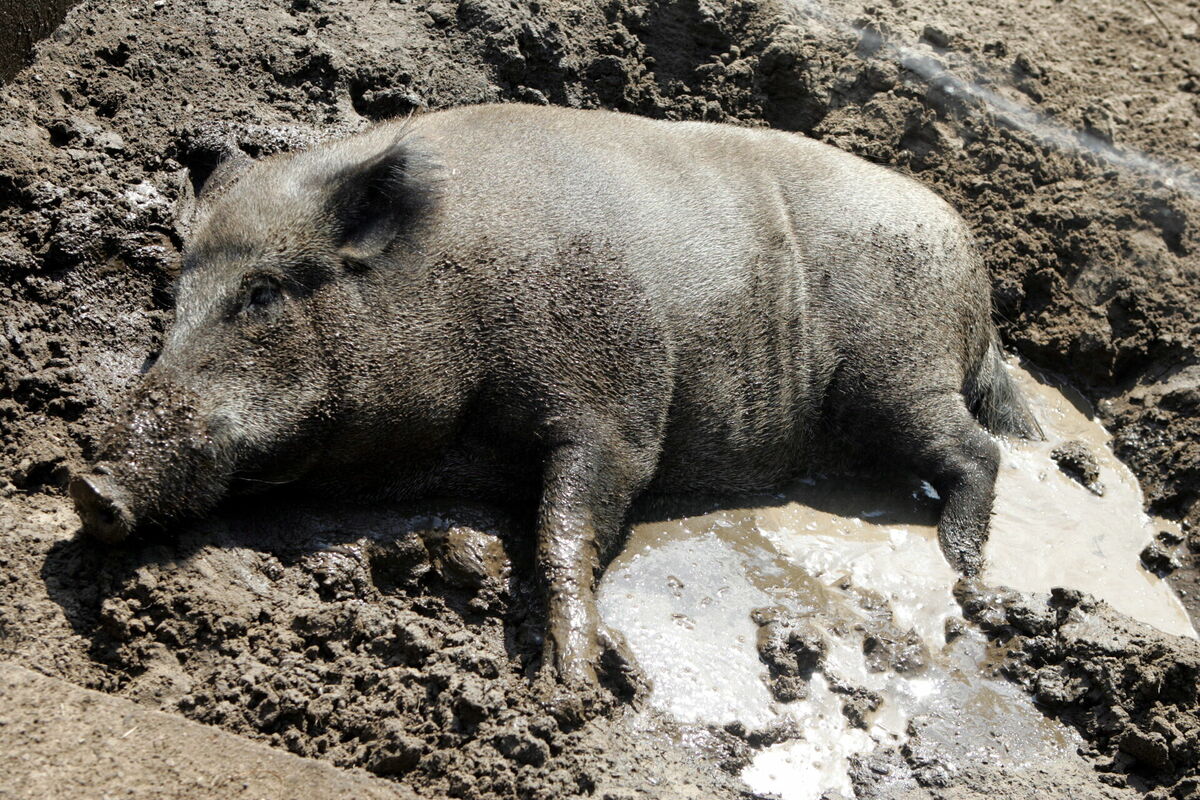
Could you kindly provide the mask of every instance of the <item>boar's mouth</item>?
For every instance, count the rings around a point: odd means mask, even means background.
[[[226,447],[213,435],[221,433],[213,415],[200,413],[200,399],[195,393],[150,374],[129,395],[127,405],[104,435],[99,457],[88,470],[75,474],[68,488],[86,534],[105,543],[120,543],[150,523],[158,525],[205,513],[217,504],[227,492],[231,470]]]
[[[94,474],[89,476],[77,476],[72,479],[68,491],[76,507],[85,533],[105,543],[116,544],[128,538],[134,529],[135,521],[121,488],[102,474]]]
[[[301,479],[311,466],[320,462],[322,450],[309,429],[299,423],[281,432],[233,404],[219,405],[212,390],[203,395],[171,371],[161,371],[161,362],[131,388],[113,423],[103,432],[96,457],[88,469],[76,473],[67,489],[82,522],[82,533],[107,544],[123,542],[135,534],[206,515],[230,496],[253,494]]]
[[[89,472],[74,475],[67,491],[74,503],[84,534],[107,544],[120,543],[145,529],[200,516],[217,505],[228,492],[229,482],[227,473],[193,454],[193,458],[175,459],[166,469],[147,475],[135,473],[118,463],[108,462],[95,465]],[[199,464],[206,468],[196,469]]]

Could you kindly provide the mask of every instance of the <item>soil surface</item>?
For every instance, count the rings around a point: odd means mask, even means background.
[[[0,90],[0,657],[49,675],[221,727],[237,735],[411,785],[425,797],[738,796],[736,772],[765,740],[739,731],[683,730],[621,699],[566,697],[532,673],[537,614],[529,612],[525,525],[474,509],[353,511],[276,505],[235,511],[157,544],[109,550],[75,538],[77,522],[62,493],[69,471],[91,455],[115,396],[154,352],[166,324],[183,235],[177,212],[219,160],[234,149],[261,157],[414,111],[492,100],[611,108],[655,117],[766,125],[804,133],[906,172],[947,197],[973,225],[994,278],[996,313],[1006,342],[1039,367],[1060,373],[1089,396],[1142,483],[1150,510],[1183,521],[1185,536],[1200,537],[1200,11],[1198,0],[954,3],[926,0],[903,3],[582,0],[568,4],[513,0],[389,3],[346,0],[84,2],[35,51],[31,64]],[[855,789],[863,797],[1197,796],[1196,644],[1162,636],[1077,597],[1054,597],[1048,609],[1002,596],[966,603],[968,615],[996,638],[1004,672],[1030,689],[1046,711],[1077,727],[1100,774],[1068,765],[1031,784],[1005,777],[987,757],[963,751],[971,769],[939,769],[918,729],[911,747],[864,762]],[[1197,541],[1172,542],[1181,587],[1195,586]],[[1195,619],[1200,594],[1186,594]]]
[[[36,43],[54,30],[62,21],[68,9],[75,0],[0,0],[0,19],[4,20],[4,28],[0,33],[0,81],[7,81],[27,64],[30,52]]]
[[[1200,719],[1196,718],[1200,696],[1200,642],[1168,636],[1117,613],[1105,604],[1073,591],[1054,591],[1048,599],[1035,599],[1009,592],[988,590],[960,585],[958,596],[967,618],[979,625],[994,645],[996,671],[1026,687],[1044,711],[1075,726],[1089,742],[1094,765],[1104,785],[1132,788],[1152,798],[1200,798]]]
[[[216,796],[246,800],[267,797],[298,797],[326,800],[348,797],[370,800],[410,800],[417,795],[395,784],[245,742],[236,736],[125,700],[78,687],[11,664],[0,664],[0,766],[7,777],[0,798],[71,797],[173,798],[191,800]]]

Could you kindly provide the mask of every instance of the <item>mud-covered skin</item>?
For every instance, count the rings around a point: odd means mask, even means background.
[[[407,498],[438,494],[538,496],[537,559],[547,592],[549,657],[568,684],[592,685],[602,650],[615,648],[600,626],[591,592],[605,553],[612,552],[631,501],[644,490],[683,493],[767,488],[811,465],[819,448],[858,446],[918,471],[946,498],[938,535],[949,562],[968,575],[979,571],[999,453],[970,410],[1000,433],[1034,434],[1037,429],[999,365],[986,278],[964,223],[944,202],[915,182],[800,136],[711,125],[655,122],[623,115],[510,105],[474,107],[379,126],[360,136],[240,170],[223,169],[200,198],[179,284],[176,321],[144,383],[164,391],[137,390],[97,464],[102,474],[78,477],[71,487],[85,528],[110,541],[142,524],[204,513],[228,491],[301,479],[344,493],[357,488]]]

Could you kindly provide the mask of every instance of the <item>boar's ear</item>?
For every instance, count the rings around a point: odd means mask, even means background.
[[[381,254],[398,238],[404,229],[427,201],[424,183],[414,166],[418,158],[398,136],[386,149],[367,159],[343,170],[336,176],[333,200],[335,214],[341,225],[339,251],[347,260],[361,263]]]
[[[254,164],[254,160],[239,149],[233,149],[223,154],[220,160],[207,177],[197,195],[197,203],[202,205],[210,202],[236,183]]]
[[[184,181],[175,212],[176,223],[185,236],[189,233],[204,209],[241,178],[256,162],[239,149],[232,148],[213,155],[211,159],[201,158],[188,171],[188,180]]]

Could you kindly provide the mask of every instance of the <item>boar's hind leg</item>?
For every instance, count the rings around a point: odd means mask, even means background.
[[[944,501],[938,528],[940,546],[947,561],[957,570],[968,577],[977,574],[983,566],[982,551],[987,538],[1000,456],[998,446],[968,411],[960,394],[954,393],[923,405],[917,418],[910,417],[908,435],[915,439],[912,454],[918,474],[930,481]]]
[[[547,605],[547,661],[553,663],[561,680],[568,685],[591,686],[597,683],[596,666],[605,653],[614,657],[623,671],[633,670],[632,662],[619,642],[601,625],[594,597],[594,585],[600,566],[600,555],[616,543],[632,495],[644,480],[640,470],[630,469],[632,461],[588,448],[561,446],[552,453],[547,464],[538,523],[538,562],[545,589]]]

